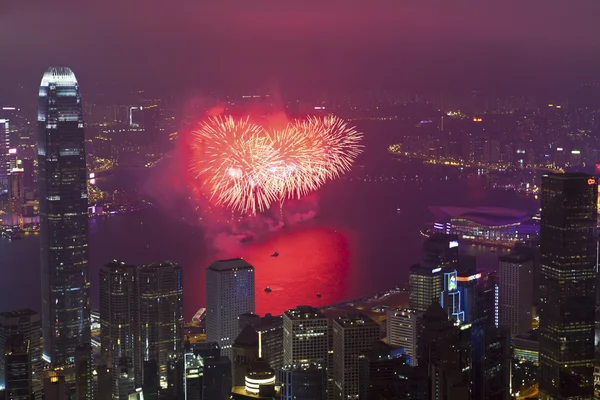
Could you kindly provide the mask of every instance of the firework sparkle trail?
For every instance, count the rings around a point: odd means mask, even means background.
[[[314,117],[290,122],[282,129],[268,128],[251,122],[249,118],[239,119],[229,116],[210,117],[192,131],[190,171],[201,183],[209,198],[217,204],[241,213],[253,215],[269,209],[275,204],[282,204],[287,198],[300,198],[311,192],[318,190],[324,183],[341,175],[350,170],[356,157],[362,152],[362,134],[342,120],[334,116]]]

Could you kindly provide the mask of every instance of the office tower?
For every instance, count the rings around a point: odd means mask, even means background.
[[[158,365],[156,360],[148,360],[143,362],[143,384],[142,389],[145,399],[152,400],[157,400],[160,386],[159,378]]]
[[[509,254],[500,257],[499,262],[500,281],[499,290],[499,301],[500,307],[499,311],[500,325],[509,329],[509,333],[511,337],[515,336],[528,331],[532,329],[532,309],[533,301],[532,296],[533,278],[532,274],[533,262],[529,257],[521,254]]]
[[[144,362],[155,360],[159,383],[162,388],[167,388],[167,368],[169,359],[183,358],[183,292],[181,267],[170,261],[159,262],[139,267],[115,260],[104,267],[100,273],[100,286],[102,354],[103,361],[110,367],[113,377],[113,396],[119,392],[118,382],[124,380],[123,371],[126,370],[127,382],[132,379],[136,388],[142,384],[142,376],[144,382],[153,380],[143,368]]]
[[[136,388],[135,381],[133,374],[129,372],[128,367],[124,363],[120,363],[118,380],[117,381],[117,389],[118,387],[117,397],[113,396],[113,399],[118,400],[127,400],[130,394],[135,393]]]
[[[431,386],[430,391],[432,399],[468,399],[468,382],[465,378],[463,369],[465,365],[462,351],[462,339],[460,329],[449,319],[446,311],[442,309],[441,305],[433,303],[420,319],[417,350],[419,366],[427,367]]]
[[[215,358],[205,359],[204,367],[203,388],[203,399],[228,400],[231,395],[232,388],[231,367],[231,363],[228,357],[222,356]]]
[[[30,342],[21,334],[12,334],[6,338],[4,357],[6,373],[6,378],[5,393],[6,399],[17,400],[31,400],[34,396],[32,384]]]
[[[541,263],[540,300],[540,362],[539,381],[540,399],[591,399],[593,395],[594,341],[597,244],[595,234],[597,218],[597,182],[594,176],[575,173],[561,174],[546,174],[542,176],[540,244]]]
[[[112,372],[112,381],[113,395],[118,396],[117,382],[120,376],[120,361],[124,359],[131,368],[136,384],[141,386],[142,380],[142,361],[141,346],[139,338],[140,330],[138,271],[138,267],[114,260],[106,265],[100,272],[100,304],[101,348],[102,360]]]
[[[460,294],[460,309],[463,313],[464,318],[463,323],[472,323],[474,320],[477,313],[478,305],[477,303],[478,289],[480,283],[483,279],[481,273],[476,273],[471,269],[462,269],[462,272],[458,271],[457,278],[457,290]]]
[[[358,398],[359,394],[359,357],[362,353],[370,350],[375,342],[380,340],[380,329],[379,325],[367,317],[362,315],[348,315],[348,316],[336,318],[333,323],[333,355],[334,361],[333,374],[335,398],[339,399]]]
[[[251,325],[246,325],[234,341],[232,348],[232,374],[233,386],[242,386],[244,383],[244,379],[248,371],[248,367],[257,361],[260,356],[259,353],[259,336],[258,334]]]
[[[202,357],[193,353],[186,353],[184,357],[184,373],[183,377],[184,381],[183,383],[184,391],[184,400],[200,400],[204,398],[202,396],[203,392],[203,385],[204,363]]]
[[[417,351],[417,334],[419,314],[415,310],[399,308],[395,310],[387,310],[386,330],[387,334],[387,342],[389,345],[402,347],[410,359],[410,364],[414,366],[418,366]]]
[[[396,399],[428,400],[429,389],[426,368],[416,367],[410,367],[408,358],[404,355],[395,355],[391,347],[382,342],[375,342],[371,350],[360,355],[360,368],[359,375],[360,383],[359,387],[360,391],[359,399],[363,400]]]
[[[509,329],[490,326],[480,328],[472,326],[470,342],[471,344],[471,358],[472,362],[471,375],[471,400],[507,400],[510,396],[510,342]]]
[[[441,299],[441,295],[444,285],[444,275],[442,267],[430,267],[419,265],[413,265],[409,271],[409,308],[419,312],[425,312],[432,303],[440,303]]]
[[[186,371],[185,354],[180,357],[169,359],[167,366],[167,388],[159,393],[161,398],[166,397],[172,399],[182,399],[185,395],[185,377]]]
[[[25,200],[25,193],[23,175],[23,169],[15,168],[11,170],[11,171],[8,177],[9,219],[9,225],[14,226],[20,226],[20,220],[23,214],[22,210]]]
[[[78,399],[93,399],[93,375],[92,348],[90,343],[77,348],[75,354],[75,383],[76,381],[75,393]]]
[[[452,269],[457,269],[459,261],[459,244],[457,235],[445,234],[433,234],[424,241],[422,248],[422,257],[421,264],[423,267],[431,269],[441,267],[446,267]]]
[[[156,360],[158,368],[161,387],[166,388],[166,372],[168,360],[174,358],[183,357],[184,341],[183,292],[182,268],[171,261],[164,261],[142,266],[138,269],[139,295],[139,319],[141,348],[143,360]]]
[[[217,261],[210,265],[206,272],[206,341],[219,343],[222,356],[232,357],[232,342],[240,331],[238,323],[239,315],[247,313],[255,313],[255,294],[254,267],[242,259],[230,259]]]
[[[281,400],[325,400],[326,396],[326,369],[322,366],[315,364],[307,364],[303,365],[289,366],[284,367],[277,372],[277,382],[281,388]]]
[[[259,357],[267,361],[273,370],[279,370],[283,364],[283,355],[284,351],[283,338],[283,316],[273,316],[270,314],[266,314],[254,328],[259,335],[260,351]]]
[[[263,317],[251,313],[240,315],[239,324],[240,330],[247,325],[252,326],[259,336],[260,352],[260,357],[268,362],[273,369],[277,371],[282,368],[283,362],[283,315],[273,316],[268,313]]]
[[[29,361],[32,365],[28,369],[30,376],[29,378],[32,383],[32,392],[36,400],[41,399],[42,395],[42,354],[41,331],[41,316],[29,308],[15,311],[0,313],[0,354],[5,355],[5,344],[9,336],[14,335],[23,335],[24,341],[27,341],[30,357]],[[5,362],[0,362],[0,371],[1,385],[6,386]]]
[[[90,325],[88,265],[88,224],[86,156],[84,144],[84,125],[82,117],[82,107],[78,82],[70,68],[49,68],[44,74],[40,86],[38,116],[38,142],[41,267],[42,271],[42,314],[44,345],[44,358],[54,366],[73,364],[76,347],[90,342]]]
[[[286,311],[283,315],[283,366],[289,366],[313,363],[323,365],[327,362],[328,346],[328,319],[318,310],[309,306],[299,306],[295,309]]]
[[[446,310],[449,318],[458,323],[463,323],[465,320],[465,314],[461,307],[461,295],[458,289],[458,276],[456,271],[444,272],[443,285],[443,291],[440,297],[442,307]]]
[[[44,400],[63,400],[67,399],[67,387],[65,377],[61,375],[59,375],[54,371],[49,371],[44,373],[43,386]]]
[[[8,153],[10,145],[9,130],[9,119],[0,119],[0,192],[7,189],[8,183],[8,175],[10,171],[9,161],[9,157]]]

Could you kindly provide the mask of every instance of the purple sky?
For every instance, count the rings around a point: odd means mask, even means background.
[[[229,90],[235,88],[311,87],[315,92],[321,87],[355,85],[371,87],[419,83],[443,86],[455,81],[460,85],[504,85],[506,81],[541,84],[592,79],[600,66],[600,23],[600,2],[595,0],[532,0],[524,1],[473,0],[439,1],[368,0],[322,1],[288,0],[186,0],[166,1],[104,0],[92,1],[70,0],[0,0],[0,93],[13,90],[17,82],[27,88],[36,86],[42,71],[50,64],[71,66],[88,88],[137,87],[180,90],[186,88]]]

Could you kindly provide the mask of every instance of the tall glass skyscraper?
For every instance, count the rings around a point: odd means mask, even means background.
[[[50,68],[44,73],[39,90],[38,129],[38,144],[41,251],[42,293],[42,312],[44,359],[56,366],[75,363],[75,348],[90,342],[90,310],[88,270],[88,233],[86,157],[84,143],[84,127],[79,86],[75,76],[69,68]]]
[[[595,315],[595,291],[597,268],[597,245],[595,231],[597,219],[597,182],[595,177],[585,174],[570,173],[566,174],[548,174],[542,176],[541,219],[541,256],[539,348],[540,353],[539,398],[543,400],[554,399],[593,399],[594,339]]]

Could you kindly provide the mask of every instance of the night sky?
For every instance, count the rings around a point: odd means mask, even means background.
[[[172,95],[184,90],[260,90],[309,88],[314,91],[355,87],[368,88],[389,87],[413,84],[435,87],[453,86],[526,87],[560,86],[594,79],[600,67],[600,2],[595,0],[555,0],[501,1],[495,0],[421,1],[379,0],[375,1],[235,0],[224,1],[188,0],[167,1],[103,0],[96,1],[66,0],[0,0],[0,100],[33,91],[47,65],[67,65],[73,68],[87,91],[119,92],[142,88]]]

